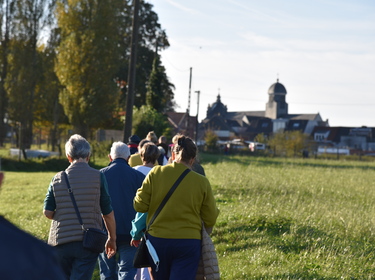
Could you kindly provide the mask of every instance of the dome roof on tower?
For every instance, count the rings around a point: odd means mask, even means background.
[[[216,102],[215,101],[212,105],[208,105],[207,114],[207,118],[210,118],[214,116],[214,115],[218,115],[225,116],[227,112],[227,106],[222,103],[221,100],[220,94],[218,94]]]
[[[286,88],[285,88],[283,84],[279,83],[279,79],[277,79],[277,82],[271,85],[268,91],[268,94],[287,94]]]

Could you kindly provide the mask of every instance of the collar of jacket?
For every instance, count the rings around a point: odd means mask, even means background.
[[[118,158],[114,159],[111,163],[110,161],[109,165],[117,163],[122,164],[127,164],[125,165],[129,166],[128,162],[124,159],[122,158]]]

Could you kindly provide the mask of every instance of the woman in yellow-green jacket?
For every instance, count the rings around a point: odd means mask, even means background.
[[[193,171],[188,173],[178,186],[148,230],[148,237],[155,248],[160,261],[159,268],[153,267],[153,275],[156,280],[178,279],[183,280],[194,280],[200,257],[202,220],[206,228],[214,227],[219,212],[217,208],[210,184],[207,178]],[[148,212],[147,225],[174,182],[187,169],[191,169],[197,153],[197,149],[192,139],[179,134],[175,139],[175,144],[172,151],[172,163],[164,166],[155,166],[146,177],[134,200],[134,207],[137,212]]]

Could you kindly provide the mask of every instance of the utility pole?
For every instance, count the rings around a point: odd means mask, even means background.
[[[134,95],[136,72],[136,57],[138,41],[138,32],[139,24],[138,24],[140,0],[133,0],[133,14],[132,27],[131,48],[130,59],[129,63],[128,82],[126,108],[125,122],[124,129],[124,135],[123,142],[126,143],[131,135],[132,125],[132,119],[134,100]]]
[[[186,129],[186,135],[189,136],[190,132],[190,107],[191,91],[192,74],[192,67],[190,67],[190,73],[189,86],[188,103],[187,113],[185,114],[187,114]]]
[[[199,122],[198,118],[199,112],[199,103],[200,95],[200,91],[195,91],[197,94],[197,109],[196,120],[196,124],[195,139],[196,145],[198,145],[198,128]]]

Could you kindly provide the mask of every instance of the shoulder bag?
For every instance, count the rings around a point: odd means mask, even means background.
[[[71,188],[69,180],[67,175],[65,171],[61,172],[64,176],[68,187],[68,191],[70,195],[73,204],[80,224],[84,233],[83,240],[83,247],[93,252],[98,253],[102,253],[104,250],[106,242],[108,238],[108,236],[106,232],[100,229],[94,228],[85,228],[74,196],[73,191]]]
[[[202,220],[202,228],[201,232],[202,236],[201,251],[201,255],[197,273],[196,280],[220,280],[220,273],[219,269],[218,260],[214,244],[210,236],[207,232]]]

